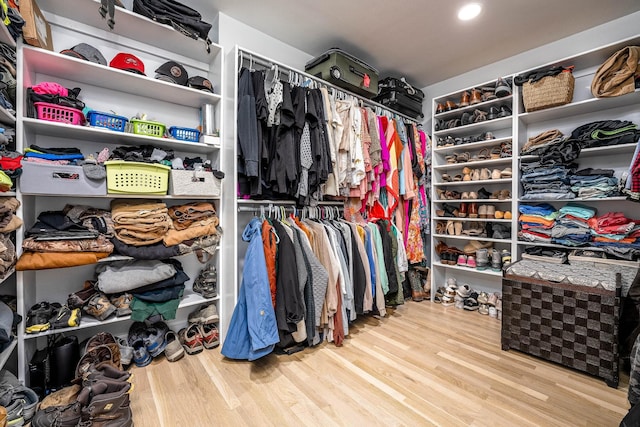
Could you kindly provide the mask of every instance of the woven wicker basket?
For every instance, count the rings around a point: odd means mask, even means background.
[[[523,84],[523,101],[526,112],[530,112],[549,108],[564,105],[571,102],[573,98],[574,86],[574,78],[572,72],[562,72],[555,76],[547,76],[533,83],[527,82]]]

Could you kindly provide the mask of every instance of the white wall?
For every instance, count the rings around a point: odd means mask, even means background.
[[[425,95],[425,101],[423,106],[425,117],[431,117],[432,99],[453,92],[507,75],[514,74],[574,55],[577,53],[593,49],[638,35],[640,11],[559,40],[471,71],[423,88]],[[499,49],[499,45],[494,48]]]
[[[313,58],[313,56],[289,45],[265,33],[259,31],[223,13],[219,13],[217,21],[218,33],[218,43],[224,47],[225,52],[231,52],[236,44],[241,47],[291,66],[300,70],[304,70],[304,64],[309,60]]]

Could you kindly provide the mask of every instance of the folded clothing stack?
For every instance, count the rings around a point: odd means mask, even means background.
[[[524,164],[521,168],[521,183],[523,190],[522,200],[543,200],[554,199],[563,200],[576,198],[574,193],[573,193],[569,184],[569,177],[573,172],[572,168],[562,164],[546,165],[537,162]]]
[[[529,241],[551,243],[551,231],[554,225],[558,213],[554,207],[549,204],[544,203],[536,205],[520,205],[519,210],[520,214],[519,218],[520,230],[518,234],[519,238]]]
[[[45,211],[40,214],[36,222],[25,234],[25,238],[23,242],[23,252],[16,265],[16,270],[33,270],[77,266],[95,263],[100,259],[107,257],[113,250],[113,246],[107,237],[114,232],[108,211],[79,206],[68,205],[61,211]]]
[[[124,243],[135,246],[143,246],[161,242],[166,234],[170,229],[172,225],[166,204],[159,202],[144,200],[131,199],[129,200],[114,200],[111,204],[111,216],[114,223],[115,233],[115,237]]]
[[[577,171],[568,178],[571,185],[571,189],[579,198],[601,198],[617,196],[619,193],[619,184],[618,179],[614,175],[614,170],[608,169],[599,169],[586,168]]]

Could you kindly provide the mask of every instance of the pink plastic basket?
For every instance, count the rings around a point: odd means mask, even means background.
[[[85,121],[84,114],[80,110],[50,103],[40,102],[35,102],[34,104],[37,110],[37,115],[38,119],[49,121],[59,122],[76,125],[82,125]]]

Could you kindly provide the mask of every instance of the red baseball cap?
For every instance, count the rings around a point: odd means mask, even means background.
[[[109,64],[111,67],[143,75],[146,75],[144,71],[144,65],[142,61],[137,57],[129,53],[119,52],[121,53],[116,54]]]

